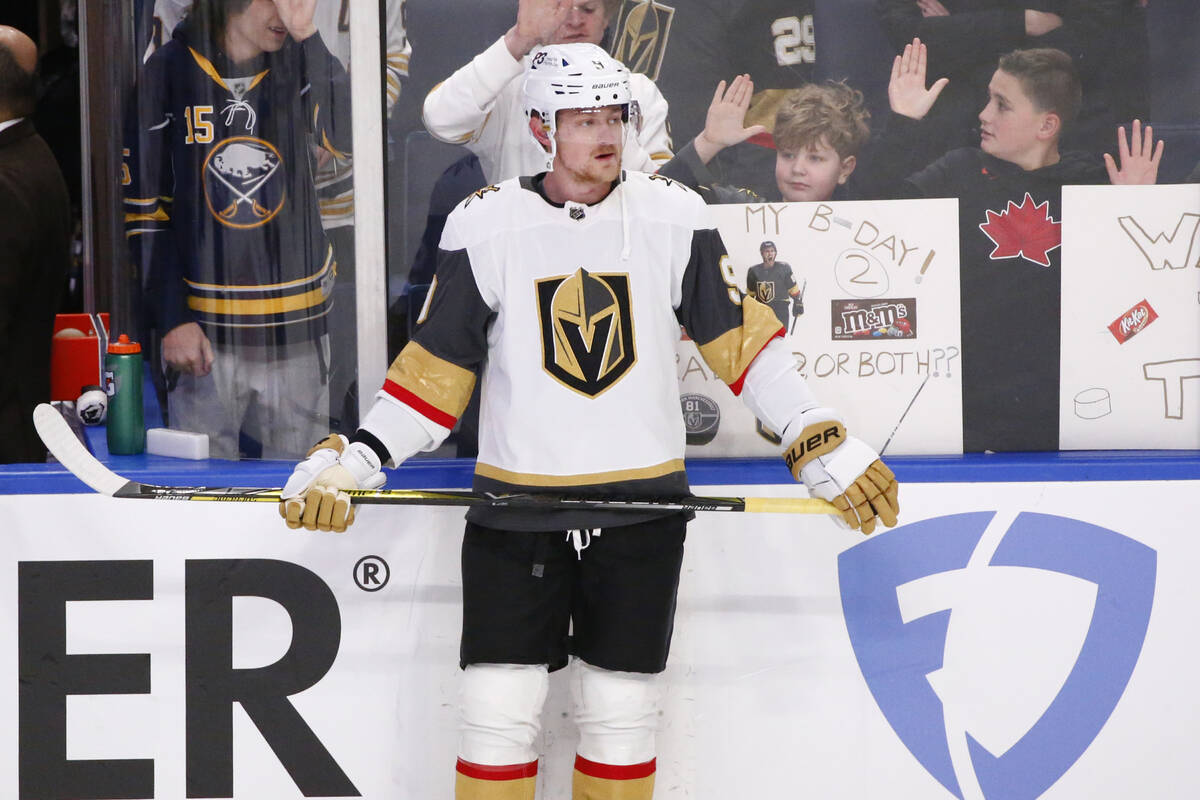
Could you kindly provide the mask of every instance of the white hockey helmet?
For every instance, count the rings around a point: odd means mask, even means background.
[[[546,154],[545,169],[552,170],[556,149],[556,112],[563,109],[589,109],[617,105],[622,106],[626,123],[637,113],[630,86],[629,70],[597,45],[589,43],[544,45],[533,52],[523,83],[523,104],[527,121],[537,112],[550,139],[550,152]],[[530,130],[530,135],[541,150],[542,145]]]

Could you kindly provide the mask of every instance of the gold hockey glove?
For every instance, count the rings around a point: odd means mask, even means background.
[[[805,427],[785,452],[785,460],[794,477],[805,484],[814,495],[830,501],[842,512],[840,522],[867,535],[874,531],[877,517],[887,527],[896,526],[898,513],[898,484],[893,473],[880,459],[875,451],[859,439],[847,435],[844,426],[829,409],[817,408],[804,413]]]
[[[289,528],[342,532],[353,522],[356,512],[346,491],[378,488],[386,482],[378,457],[371,448],[361,443],[351,443],[341,434],[332,434],[312,448],[304,461],[298,464],[281,491],[280,513]]]

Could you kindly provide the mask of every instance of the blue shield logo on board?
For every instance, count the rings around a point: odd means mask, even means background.
[[[1004,531],[994,529],[996,512],[984,511],[924,520],[868,540],[839,555],[839,575],[844,616],[859,667],[880,710],[910,753],[953,795],[963,799],[962,781],[971,781],[986,800],[1024,800],[1038,797],[1070,769],[1101,731],[1127,686],[1143,645],[1153,604],[1157,555],[1152,548],[1111,530],[1069,518],[1030,512],[1018,513]],[[1028,680],[1021,686],[1001,685],[1012,672]],[[995,663],[1015,665],[1013,670],[996,669]],[[1038,596],[1055,599],[1038,606]]]

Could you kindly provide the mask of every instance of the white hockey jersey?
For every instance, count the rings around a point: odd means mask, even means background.
[[[423,121],[431,136],[448,143],[465,145],[478,156],[486,180],[492,183],[518,176],[532,175],[544,169],[545,157],[529,133],[522,100],[522,79],[530,57],[514,60],[502,38],[432,89],[424,100]],[[652,172],[672,157],[671,144],[667,123],[668,104],[654,83],[643,74],[630,74],[631,91],[640,111],[640,126],[627,132],[622,162],[626,169]]]
[[[783,329],[771,310],[738,291],[719,233],[709,225],[704,201],[680,183],[655,175],[629,172],[605,199],[595,205],[553,204],[541,192],[540,177],[513,179],[475,191],[448,216],[435,281],[413,338],[389,368],[383,399],[400,402],[421,418],[436,441],[446,436],[470,398],[478,365],[483,364],[479,447],[475,484],[477,491],[557,491],[583,495],[678,496],[688,493],[684,464],[685,440],[675,362],[675,345],[683,324],[713,371],[738,392],[749,363]],[[498,528],[555,529],[580,523],[579,512],[521,514],[508,509],[472,508],[467,518]],[[598,527],[611,521],[593,512],[585,524]],[[639,521],[624,512],[622,524]]]

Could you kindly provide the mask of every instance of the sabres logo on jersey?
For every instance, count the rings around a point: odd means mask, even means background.
[[[205,197],[209,211],[218,222],[229,227],[243,229],[258,227],[267,223],[282,209],[286,200],[286,187],[281,154],[271,143],[254,137],[232,137],[218,143],[207,156],[203,168],[203,178]]]
[[[591,273],[581,267],[573,275],[537,280],[536,287],[543,348],[542,357],[544,370],[562,384],[585,396],[596,397],[611,387],[627,374],[637,360],[634,342],[629,275],[619,273]]]
[[[626,0],[619,13],[612,49],[612,57],[627,65],[630,71],[645,74],[652,80],[658,79],[675,10],[674,8],[652,0],[633,2]]]

